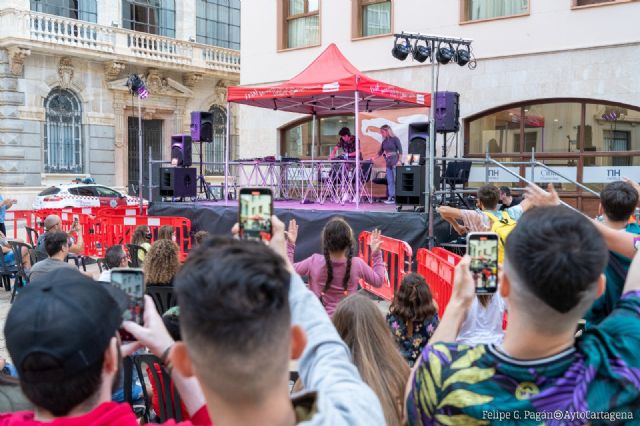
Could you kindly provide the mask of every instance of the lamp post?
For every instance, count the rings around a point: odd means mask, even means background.
[[[139,185],[138,190],[140,215],[143,211],[143,153],[143,134],[142,125],[141,104],[141,100],[148,97],[149,93],[145,86],[144,81],[136,74],[131,74],[128,79],[126,84],[130,92],[138,96],[138,144],[139,166],[139,177],[138,181]]]

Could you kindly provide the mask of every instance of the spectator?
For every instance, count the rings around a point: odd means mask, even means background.
[[[622,230],[635,234],[640,234],[640,225],[633,223],[629,223],[629,219],[635,211],[639,196],[635,188],[629,183],[619,181],[607,184],[600,194],[600,202],[599,213],[601,217],[601,222],[607,227],[614,230]],[[605,270],[606,282],[606,288],[604,294],[595,301],[584,317],[588,326],[598,324],[612,312],[621,295],[627,272],[631,263],[631,259],[610,250],[608,263]]]
[[[167,285],[173,285],[174,278],[180,267],[177,246],[171,240],[163,239],[159,239],[152,244],[143,267],[144,271],[146,286]]]
[[[505,210],[511,207],[518,205],[523,201],[522,197],[512,196],[511,189],[506,186],[501,186],[499,189],[499,195],[500,205],[499,210]]]
[[[124,268],[128,267],[129,258],[129,254],[127,253],[122,245],[116,245],[107,249],[105,256],[105,260],[106,264],[109,269],[105,269],[99,276],[98,281],[106,282],[110,283],[111,279],[111,269],[116,268]]]
[[[374,264],[373,268],[360,258],[354,255],[354,248],[353,231],[347,222],[341,218],[333,218],[325,226],[322,232],[322,243],[324,255],[314,254],[310,257],[300,262],[294,264],[295,271],[302,276],[309,276],[309,288],[318,297],[331,317],[338,302],[342,299],[358,290],[358,281],[363,279],[374,287],[381,287],[385,278],[385,269],[380,249],[381,243],[379,230],[374,230],[371,237],[370,244],[372,257]],[[298,227],[295,220],[290,220],[288,231],[288,252],[289,258],[292,263],[298,234]]]
[[[495,294],[477,295],[470,307],[456,339],[457,343],[469,345],[473,346],[481,344],[494,344],[498,345],[502,343],[504,336],[504,332],[502,328],[504,315],[506,310],[506,305],[500,294],[496,293]]]
[[[195,245],[200,245],[205,239],[209,237],[209,233],[208,232],[204,230],[199,230],[201,231],[196,232],[194,236]]]
[[[15,261],[15,255],[9,241],[4,234],[0,231],[0,248],[5,264],[12,266],[16,264]],[[21,247],[21,252],[22,262],[25,269],[28,272],[31,266],[31,260],[30,256],[29,251],[26,247]],[[21,242],[21,240],[13,240],[17,241]]]
[[[0,231],[3,235],[7,235],[5,224],[5,218],[6,210],[11,208],[13,205],[17,204],[17,199],[4,199],[0,193]]]
[[[146,225],[138,225],[134,230],[131,241],[131,244],[137,245],[145,249],[147,253],[150,251],[151,245],[152,234],[149,227]],[[145,257],[145,253],[141,251],[138,251],[138,258],[140,263],[144,262]]]
[[[67,233],[60,231],[50,231],[43,234],[45,237],[43,242],[48,258],[39,262],[32,266],[29,276],[30,281],[40,280],[45,281],[48,279],[48,274],[57,269],[64,269],[77,271],[77,268],[64,261],[69,253],[69,238]]]
[[[19,380],[4,373],[0,373],[0,413],[13,412],[27,410],[31,410],[33,406],[25,396],[21,390]]]
[[[551,417],[560,413],[610,413],[635,419],[640,416],[637,374],[640,364],[637,354],[640,346],[640,256],[636,257],[630,269],[622,296],[611,315],[576,341],[575,332],[579,320],[605,288],[604,270],[607,260],[607,250],[602,237],[587,218],[564,207],[535,208],[524,216],[507,241],[506,258],[499,291],[509,304],[509,320],[503,345],[479,345],[474,347],[452,344],[466,311],[475,297],[468,257],[463,258],[456,271],[452,298],[432,341],[423,353],[410,384],[407,405],[409,425],[433,424],[439,416],[454,417],[459,424],[488,423],[487,412],[497,416],[506,414],[517,420],[528,418],[530,423],[586,424],[590,419],[572,421],[567,418]],[[628,423],[619,417],[598,420],[597,424]]]
[[[383,409],[386,426],[398,426],[403,425],[403,407],[404,393],[410,370],[400,354],[395,344],[382,314],[378,307],[368,298],[358,294],[353,294],[339,302],[333,317],[333,322],[340,336],[350,349],[354,363],[358,370],[364,382],[372,389],[379,399]]]
[[[122,355],[127,356],[140,346],[138,342],[120,346],[117,331],[122,321],[121,313],[127,302],[126,294],[109,285],[101,285],[76,271],[72,273],[59,270],[48,274],[48,281],[30,285],[23,289],[10,310],[4,327],[7,349],[18,370],[24,394],[36,408],[32,411],[0,414],[0,425],[96,425],[139,426],[130,404],[111,402],[112,387],[119,381]],[[171,376],[193,417],[193,425],[210,425],[201,391],[195,379],[189,378],[174,370]],[[163,327],[152,301],[147,299],[145,318],[148,324],[157,324],[159,329],[152,340],[142,342],[157,351],[155,343],[170,340]],[[176,426],[172,420],[164,426]]]
[[[165,239],[173,241],[175,241],[175,228],[172,226],[168,225],[164,225],[159,228],[158,233],[158,239]]]
[[[412,367],[426,345],[439,323],[437,308],[432,297],[431,291],[423,277],[415,273],[410,273],[403,278],[392,302],[386,318],[392,334],[402,355],[408,363]]]
[[[44,241],[46,236],[49,232],[59,232],[63,231],[62,226],[62,221],[58,215],[50,215],[45,218],[44,224],[45,232],[38,237],[36,247],[38,252],[46,253],[45,245]],[[69,244],[69,253],[81,255],[84,253],[84,244],[82,240],[82,236],[79,223],[75,221],[71,229],[67,233]]]

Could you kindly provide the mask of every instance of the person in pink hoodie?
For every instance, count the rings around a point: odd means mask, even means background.
[[[338,303],[347,296],[356,292],[361,279],[375,287],[381,287],[385,279],[386,271],[380,248],[382,243],[380,231],[376,229],[372,233],[370,243],[373,268],[368,265],[364,260],[354,255],[354,242],[353,231],[347,222],[339,216],[330,220],[322,230],[322,240],[323,254],[315,254],[297,263],[293,261],[298,231],[298,226],[294,218],[289,223],[287,235],[288,239],[288,254],[296,272],[303,277],[307,276],[310,290],[318,297],[329,315],[332,316]]]

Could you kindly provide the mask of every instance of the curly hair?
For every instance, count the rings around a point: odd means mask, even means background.
[[[145,284],[170,284],[180,267],[178,255],[178,248],[172,240],[162,239],[154,242],[145,258],[144,265]]]
[[[173,226],[169,225],[164,225],[159,228],[158,233],[158,239],[165,239],[172,240],[172,239],[174,235],[175,228]]]
[[[390,312],[406,322],[421,321],[432,317],[437,311],[430,289],[425,280],[422,276],[415,273],[409,273],[402,280],[399,288],[390,307]],[[413,327],[408,327],[411,331]]]
[[[147,238],[147,234],[150,233],[150,228],[146,225],[138,225],[134,230],[131,240],[131,244],[133,244],[141,246],[145,243],[149,243],[151,241]]]

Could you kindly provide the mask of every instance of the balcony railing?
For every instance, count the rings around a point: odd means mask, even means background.
[[[107,26],[42,13],[12,9],[0,10],[0,46],[5,47],[12,44],[18,44],[24,47],[51,48],[65,50],[72,50],[75,55],[95,56],[104,58],[105,54],[112,54],[114,59],[137,59],[158,63],[170,67],[189,68],[195,71],[205,69],[225,72],[236,73],[240,72],[240,51],[189,42],[166,37]]]

